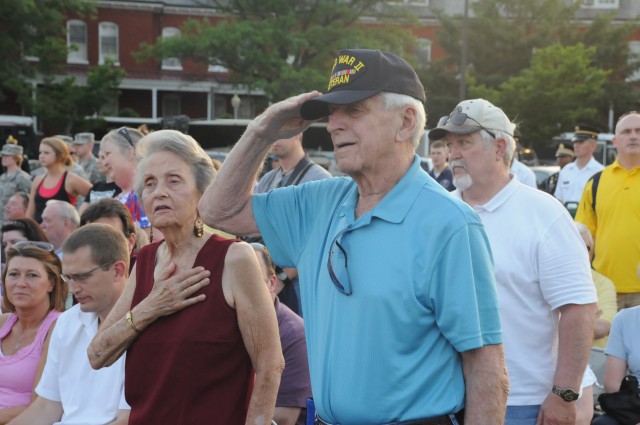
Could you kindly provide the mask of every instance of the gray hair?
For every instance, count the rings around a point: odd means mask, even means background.
[[[143,136],[143,133],[134,128],[126,127],[121,127],[121,128],[113,130],[106,134],[101,141],[101,146],[108,142],[113,143],[117,147],[118,151],[124,155],[126,155],[128,151],[134,152],[138,143]]]
[[[46,202],[46,207],[53,206],[59,206],[58,214],[61,218],[70,220],[77,228],[80,224],[80,217],[78,212],[75,207],[68,202],[60,200],[51,199]]]
[[[419,100],[407,95],[389,92],[382,92],[381,97],[386,110],[392,110],[407,106],[411,106],[415,108],[418,114],[417,118],[418,118],[415,132],[412,136],[412,143],[415,149],[419,144],[420,140],[425,131],[426,119],[426,112],[423,103]]]
[[[503,158],[504,165],[510,166],[515,152],[516,147],[516,143],[514,138],[508,133],[496,130],[491,130],[495,137],[495,138],[486,131],[485,129],[480,130],[480,134],[484,143],[486,148],[488,148],[492,146],[495,140],[501,139],[505,139],[507,143],[505,154]]]
[[[160,130],[148,134],[139,141],[136,147],[136,153],[138,157],[138,164],[135,182],[135,190],[139,197],[141,197],[144,186],[143,178],[146,165],[148,159],[151,154],[159,152],[170,152],[176,155],[189,165],[192,170],[197,189],[202,194],[216,175],[216,171],[210,158],[204,151],[200,145],[190,136],[175,130]]]

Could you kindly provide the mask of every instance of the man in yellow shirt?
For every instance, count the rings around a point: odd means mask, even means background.
[[[576,215],[576,221],[583,223],[588,227],[595,239],[593,268],[613,281],[616,287],[619,309],[640,305],[640,277],[638,273],[638,265],[640,261],[640,112],[631,112],[622,116],[617,122],[613,142],[618,154],[617,160],[591,179],[585,187]]]

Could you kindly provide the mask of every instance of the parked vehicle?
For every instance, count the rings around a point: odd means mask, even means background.
[[[226,148],[219,148],[217,149],[205,149],[205,152],[210,158],[215,159],[221,162],[222,164],[228,155],[230,149]]]
[[[557,181],[560,167],[556,165],[541,165],[530,167],[534,173],[536,177],[536,182],[539,189],[544,191],[553,195]]]

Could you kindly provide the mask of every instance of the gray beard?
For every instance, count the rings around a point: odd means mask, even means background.
[[[453,173],[453,182],[454,186],[462,192],[470,188],[473,183],[472,179],[468,173],[468,171],[464,162],[460,160],[453,160],[449,165]],[[459,168],[457,167],[461,167],[465,170],[465,174],[461,176],[458,176],[455,171],[455,168]]]
[[[458,176],[454,175],[453,179],[453,183],[455,187],[461,191],[465,191],[471,187],[473,183],[472,178],[468,175],[470,174],[465,174],[461,176]]]

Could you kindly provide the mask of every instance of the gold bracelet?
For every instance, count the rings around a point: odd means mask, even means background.
[[[141,332],[134,324],[131,310],[126,313],[126,316],[125,316],[129,325],[136,333],[140,333]]]

